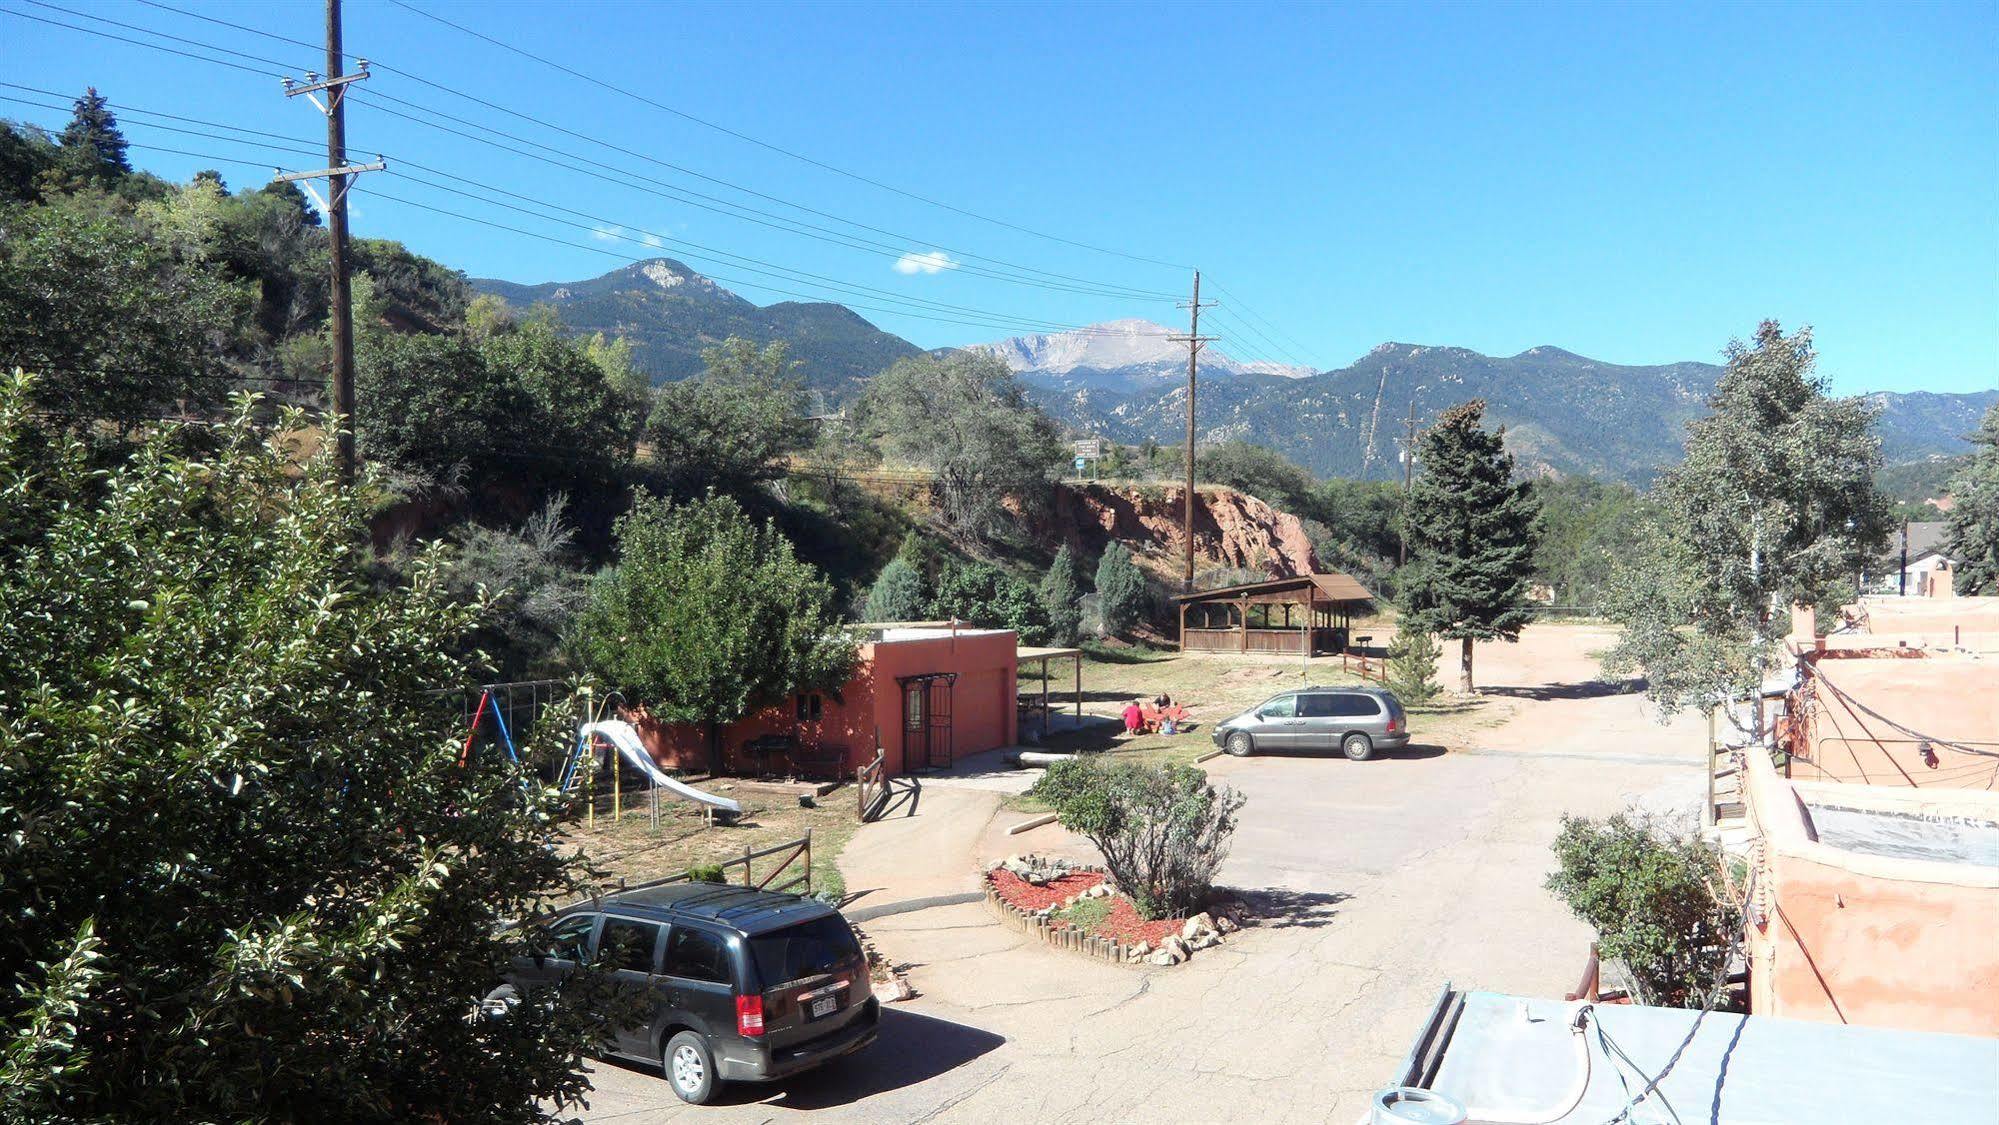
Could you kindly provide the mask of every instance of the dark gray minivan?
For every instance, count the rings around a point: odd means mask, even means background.
[[[1408,746],[1409,732],[1406,712],[1392,693],[1380,688],[1307,687],[1280,694],[1215,726],[1213,743],[1231,755],[1244,756],[1258,751],[1325,752],[1337,750],[1356,762],[1369,759],[1377,749],[1398,749]]]
[[[881,1016],[872,991],[867,962],[851,927],[835,909],[817,900],[746,887],[683,883],[620,893],[567,909],[551,923],[548,953],[516,959],[506,985],[488,1000],[511,1003],[537,985],[550,984],[585,962],[601,961],[618,987],[639,995],[643,1020],[612,1031],[605,1053],[662,1066],[677,1096],[690,1103],[705,1104],[725,1080],[764,1081],[786,1077],[861,1049],[875,1040]]]

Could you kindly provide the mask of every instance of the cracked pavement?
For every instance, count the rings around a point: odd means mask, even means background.
[[[1396,1067],[1443,984],[1556,997],[1575,985],[1587,957],[1590,932],[1541,888],[1561,815],[1600,815],[1635,802],[1663,810],[1694,810],[1701,791],[1704,729],[1690,718],[1659,726],[1639,695],[1561,690],[1595,674],[1587,649],[1608,643],[1602,631],[1557,625],[1531,629],[1519,645],[1479,646],[1481,681],[1528,689],[1505,725],[1480,736],[1476,753],[1417,753],[1354,764],[1339,758],[1261,757],[1209,762],[1212,777],[1249,797],[1221,882],[1259,897],[1266,919],[1177,968],[1125,968],[1046,948],[999,924],[982,902],[880,918],[866,927],[886,956],[908,964],[918,998],[885,1008],[881,1040],[866,1053],[772,1087],[730,1086],[715,1107],[684,1107],[653,1071],[598,1063],[588,1122],[773,1122],[808,1113],[834,1121],[902,1122],[1357,1121]],[[918,818],[867,828],[849,851],[867,878],[849,883],[898,891],[895,863],[908,864],[917,893],[962,887],[977,863],[1007,851],[1088,851],[1055,826],[1008,838],[997,829],[1022,817],[998,812],[999,794],[927,788]]]

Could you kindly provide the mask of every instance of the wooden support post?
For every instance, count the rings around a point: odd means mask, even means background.
[[[1081,672],[1082,656],[1080,652],[1073,656],[1075,692],[1074,697],[1074,710],[1078,723],[1078,727],[1080,731],[1081,707]]]
[[[1238,605],[1240,626],[1239,637],[1239,653],[1247,653],[1247,640],[1249,629],[1248,615],[1249,611],[1249,602],[1246,594],[1239,601]]]
[[[1186,641],[1187,615],[1188,603],[1182,602],[1179,607],[1179,651],[1184,654],[1187,649]]]

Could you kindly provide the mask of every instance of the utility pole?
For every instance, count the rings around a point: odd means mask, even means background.
[[[368,165],[349,165],[346,161],[344,126],[344,89],[349,83],[369,77],[367,60],[361,59],[356,74],[343,74],[341,0],[326,0],[326,78],[308,71],[304,85],[287,77],[282,80],[286,97],[305,95],[327,116],[327,168],[307,172],[277,173],[273,182],[299,182],[312,196],[328,219],[330,271],[329,317],[333,352],[332,387],[335,413],[338,419],[336,458],[342,482],[353,483],[356,469],[354,438],[355,399],[351,286],[347,262],[348,234],[346,197],[352,175],[386,168],[381,158]],[[311,183],[320,178],[328,181],[328,196],[322,198]]]
[[[1416,406],[1413,396],[1410,402],[1401,457],[1404,471],[1404,482],[1403,510],[1399,538],[1398,567],[1407,566],[1407,538],[1410,494],[1412,485],[1412,474],[1415,457],[1414,446],[1416,419]]]
[[[1179,304],[1190,311],[1190,325],[1188,333],[1168,337],[1175,342],[1185,342],[1188,348],[1188,372],[1186,410],[1185,484],[1186,488],[1184,522],[1185,556],[1183,579],[1183,592],[1192,592],[1194,588],[1195,568],[1194,527],[1196,498],[1195,489],[1196,459],[1196,403],[1198,372],[1198,355],[1202,347],[1217,338],[1200,336],[1198,327],[1201,308],[1214,306],[1215,302],[1202,302],[1200,295],[1200,271],[1194,270],[1191,301]]]

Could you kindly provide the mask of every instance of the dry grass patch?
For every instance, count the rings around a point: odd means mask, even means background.
[[[565,827],[563,843],[578,847],[611,877],[636,882],[679,874],[693,867],[722,863],[811,833],[813,863],[812,890],[843,896],[845,888],[835,861],[858,827],[852,789],[844,787],[817,800],[817,808],[800,808],[796,796],[778,790],[723,782],[702,787],[742,802],[745,811],[735,825],[709,825],[698,807],[687,801],[662,799],[658,827],[653,826],[643,794],[630,796],[621,819],[600,810],[593,824],[581,818]],[[759,882],[783,855],[756,860],[752,869]],[[728,872],[731,883],[742,879],[739,868]]]

